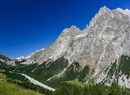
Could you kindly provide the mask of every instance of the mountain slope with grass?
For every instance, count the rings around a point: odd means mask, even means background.
[[[7,77],[6,79],[6,75],[5,75],[1,72],[4,72],[4,70],[0,70],[0,95],[44,95],[37,92],[27,89],[24,88],[19,86],[16,84],[8,82]]]

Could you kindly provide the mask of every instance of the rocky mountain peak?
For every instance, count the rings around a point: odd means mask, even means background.
[[[117,8],[116,10],[130,17],[130,10],[128,9],[124,9],[124,10],[120,8]]]
[[[79,34],[80,34],[81,30],[75,26],[73,25],[69,28],[64,29],[60,36],[75,36]]]
[[[110,12],[111,10],[105,6],[103,6],[103,8],[102,6],[98,12],[98,15],[101,16],[101,15],[107,13],[105,12]]]
[[[60,36],[57,39],[51,46],[43,50],[37,52],[32,55],[31,56],[29,59],[34,61],[38,63],[43,63],[43,62],[48,60],[51,59],[55,60],[63,56],[71,62],[75,60],[76,61],[80,62],[80,65],[84,66],[83,67],[87,64],[92,65],[90,66],[95,67],[99,61],[99,63],[110,63],[114,61],[122,54],[127,51],[127,55],[128,53],[128,49],[124,49],[125,45],[125,43],[123,46],[123,42],[126,41],[126,35],[128,35],[129,31],[129,25],[128,16],[127,16],[116,10],[111,10],[105,6],[101,8],[100,9],[97,15],[91,20],[91,21],[87,28],[84,29],[83,32],[78,28],[76,26],[72,26],[69,28],[64,29]],[[110,56],[109,58],[109,54],[112,54],[111,58]],[[127,34],[126,33],[125,31],[127,31]],[[118,48],[121,47],[120,49]]]
[[[71,65],[74,69],[71,71],[77,70],[77,66],[78,66],[78,70],[83,70],[87,65],[92,71],[94,70],[93,74],[88,76],[92,76],[89,78],[95,81],[93,82],[99,83],[103,82],[109,84],[110,84],[114,81],[115,81],[119,80],[121,82],[119,84],[125,85],[124,81],[127,81],[125,82],[128,82],[125,75],[119,75],[123,73],[129,76],[129,72],[125,71],[123,66],[124,62],[121,60],[125,60],[126,64],[130,62],[130,22],[129,10],[123,10],[118,8],[118,9],[111,10],[105,6],[101,8],[100,9],[99,11],[90,22],[90,24],[83,30],[81,30],[75,26],[72,26],[69,28],[64,29],[62,32],[53,44],[46,48],[42,50],[32,53],[29,57],[25,57],[26,59],[27,60],[23,63],[26,64],[38,63],[38,65],[46,65],[48,69],[50,65],[56,67],[58,66],[54,66],[53,62],[57,62],[57,60],[61,67],[62,61],[59,62],[58,60],[63,58],[63,59],[67,60],[67,63],[65,63],[66,67],[61,71],[57,73],[58,74],[53,76],[48,79],[48,80],[53,79],[53,78],[64,74],[69,67],[69,70]],[[129,82],[127,87],[129,87],[130,88],[130,84]],[[117,80],[114,80],[116,76]],[[124,80],[123,82],[121,79],[125,79]],[[48,64],[49,62],[50,64],[49,66]],[[117,74],[118,76],[114,75]],[[79,64],[77,65],[74,64]]]

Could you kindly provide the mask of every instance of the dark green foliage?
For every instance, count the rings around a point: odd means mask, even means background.
[[[17,67],[25,66],[24,65],[20,63],[27,61],[23,59],[22,61],[17,61],[16,59],[15,64]]]
[[[9,72],[10,71],[14,70],[15,68],[15,66],[8,65],[5,63],[0,63],[0,69],[3,69]]]
[[[83,81],[84,82],[87,75],[89,75],[89,71],[90,69],[88,65],[87,64],[81,72],[80,71],[79,81]]]
[[[87,75],[88,77],[89,73],[90,70],[88,65],[85,66],[83,70],[80,70],[81,68],[78,62],[75,62],[71,64],[69,68],[68,67],[65,73],[64,72],[63,80],[66,81],[78,79],[80,81],[85,82],[86,80],[85,79]]]
[[[68,91],[69,89],[65,87],[61,87],[61,88],[56,90],[53,95],[70,95]]]
[[[105,88],[103,85],[99,84],[83,85],[85,86],[81,87],[75,85],[71,85],[70,88],[66,87],[62,87],[57,89],[53,94],[54,95],[130,95],[130,92],[126,89],[119,86],[115,83],[114,83],[109,87]]]
[[[130,95],[130,93],[129,89],[119,86],[117,83],[112,83],[112,85],[106,89],[106,94],[104,95]]]
[[[0,62],[0,69],[4,69],[8,68],[8,65],[4,63]]]
[[[128,78],[130,75],[130,57],[122,55],[120,59],[119,66],[119,71],[122,71],[122,74],[127,75]]]
[[[115,83],[112,83],[111,87],[108,89],[108,94],[106,95],[125,95],[123,94],[124,90],[122,88]],[[128,95],[129,95],[129,94],[128,93]]]
[[[17,63],[16,67],[15,72],[20,73],[27,73],[32,71],[37,65],[38,64],[25,65],[19,64]]]
[[[53,62],[50,62],[46,64],[47,63],[44,63],[40,65],[37,66],[33,72],[31,72],[31,76],[35,78],[36,79],[41,80],[39,81],[44,82],[49,78],[63,71],[65,67],[66,68],[68,64],[68,61],[62,57],[62,58],[59,59]]]
[[[69,68],[68,67],[63,77],[63,80],[67,80],[65,81],[71,80],[75,80],[75,79],[79,74],[79,72],[80,66],[78,62],[75,62],[71,64]]]
[[[112,65],[108,73],[108,75],[111,79],[113,75],[115,72],[117,75],[117,64],[116,66],[117,61],[116,60],[113,64],[112,62]]]
[[[119,59],[117,64],[117,60],[113,63],[112,64],[112,65],[108,73],[108,77],[111,78],[112,78],[113,74],[115,74],[115,78],[116,77],[114,81],[117,82],[118,82],[118,78],[121,77],[119,76],[123,74],[127,76],[128,79],[130,75],[130,57],[123,55],[120,57],[120,61]]]
[[[102,85],[98,84],[94,84],[96,85],[89,85],[88,88],[88,95],[104,95],[102,94],[106,91],[105,90]]]

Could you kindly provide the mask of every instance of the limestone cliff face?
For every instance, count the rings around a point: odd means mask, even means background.
[[[95,69],[95,73],[92,76],[92,78],[97,79],[96,82],[102,82],[100,81],[104,80],[99,78],[105,75],[105,73],[100,73],[102,72],[107,68],[113,63],[114,63],[116,59],[118,64],[120,58],[122,55],[129,56],[130,56],[130,12],[129,10],[125,10],[119,9],[111,10],[105,7],[104,7],[99,10],[99,11],[92,20],[91,20],[89,25],[83,30],[81,30],[75,26],[72,26],[69,28],[64,29],[60,36],[57,39],[52,45],[44,49],[38,51],[32,54],[27,57],[25,57],[26,61],[22,64],[29,64],[36,63],[41,64],[46,61],[54,61],[62,57],[62,56],[67,59],[68,59],[70,65],[73,61],[74,61],[78,62],[83,69],[86,65],[90,66],[90,68]],[[101,76],[97,75],[101,74]]]
[[[111,10],[105,7],[104,7],[99,10],[98,14],[93,18],[88,27],[81,31],[80,29],[75,26],[73,26],[69,28],[64,29],[63,31],[56,41],[50,46],[44,49],[38,51],[30,55],[31,56],[26,58],[29,63],[29,59],[32,62],[42,63],[50,59],[51,60],[55,60],[63,56],[68,59],[70,63],[75,60],[76,62],[77,60],[80,64],[80,65],[84,66],[87,64],[93,67],[95,67],[95,65],[103,64],[107,63],[108,64],[115,61],[115,59],[118,59],[122,54],[126,55],[130,55],[130,51],[129,47],[130,43],[129,44],[130,32],[130,20],[129,22],[130,17],[129,16],[124,14],[116,9],[117,10]]]

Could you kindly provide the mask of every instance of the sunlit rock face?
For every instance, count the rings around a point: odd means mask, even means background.
[[[130,55],[129,48],[128,48],[130,44],[129,41],[130,41],[129,38],[130,28],[129,26],[130,24],[128,15],[125,14],[126,10],[119,11],[119,9],[113,10],[111,10],[105,7],[104,7],[99,10],[99,11],[92,20],[91,20],[89,25],[83,30],[81,30],[75,26],[72,26],[69,28],[64,29],[63,31],[56,41],[50,46],[44,49],[37,51],[26,58],[29,63],[29,60],[33,62],[42,63],[50,59],[51,60],[55,60],[63,56],[69,60],[71,62],[70,63],[75,60],[76,61],[78,61],[82,66],[86,66],[84,65],[88,64],[93,67],[96,65],[104,62],[108,64],[114,61],[118,58],[123,54],[128,55]],[[123,11],[124,11],[124,15],[123,12]]]
[[[60,36],[57,39],[51,46],[47,47],[44,49],[39,50],[24,58],[27,60],[21,64],[30,64],[35,63],[42,64],[43,62],[50,61],[54,61],[62,57],[62,56],[69,61],[69,65],[75,61],[79,63],[81,67],[82,68],[83,68],[87,65],[92,69],[95,71],[91,77],[92,79],[96,79],[95,82],[100,82],[106,77],[107,73],[108,72],[103,72],[105,69],[111,66],[111,63],[114,63],[116,59],[117,65],[122,55],[129,56],[130,56],[130,12],[128,9],[124,10],[119,8],[112,10],[109,9],[104,6],[104,7],[100,9],[98,13],[95,16],[90,22],[88,26],[83,30],[81,30],[75,26],[72,26],[69,28],[64,29]]]

